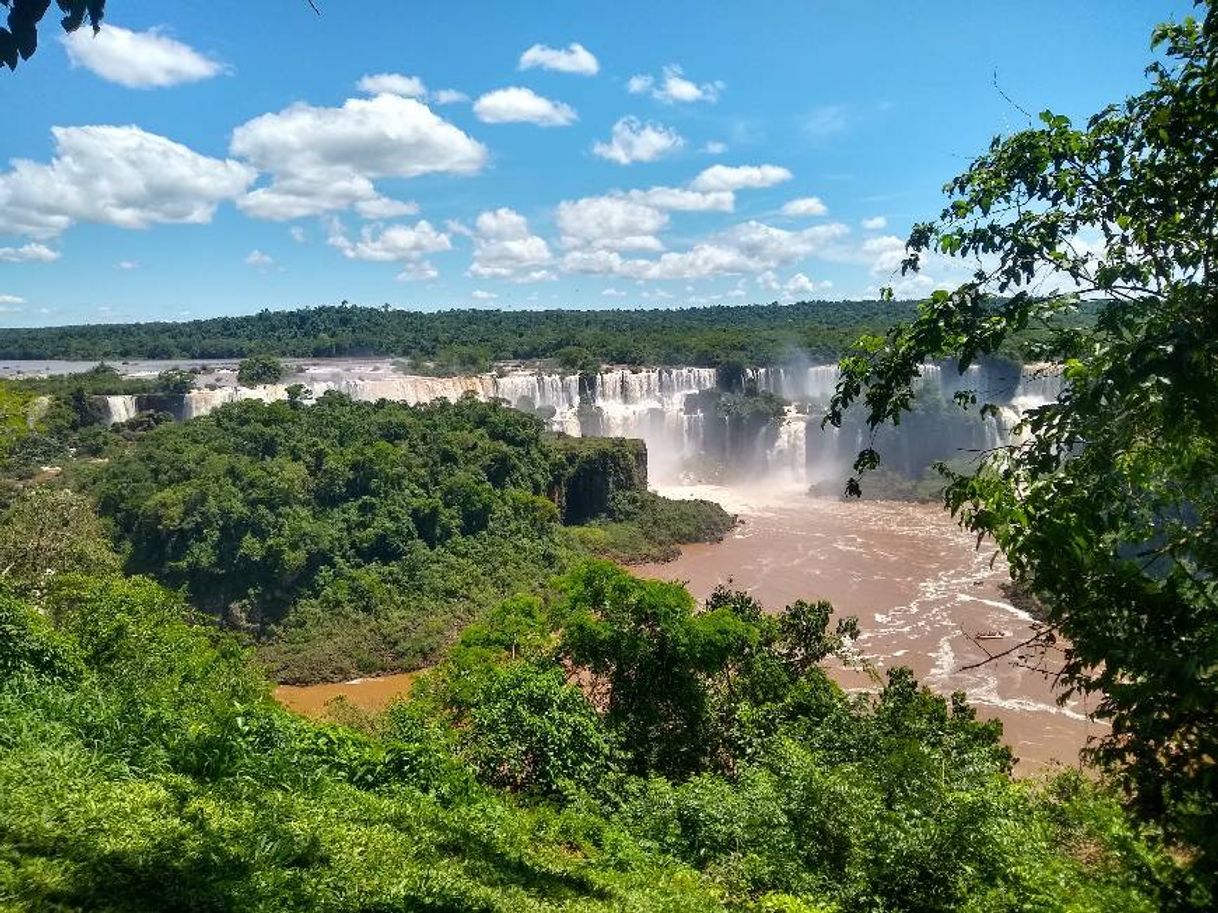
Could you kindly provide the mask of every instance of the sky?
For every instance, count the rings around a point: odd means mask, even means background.
[[[0,76],[5,128],[0,143],[0,327],[191,318],[348,302],[422,310],[449,308],[653,307],[872,297],[882,285],[913,297],[960,278],[944,263],[913,279],[894,272],[910,227],[943,207],[942,187],[996,136],[1028,125],[1024,111],[1052,110],[1078,119],[1143,87],[1153,23],[1189,13],[1189,0],[937,0],[933,3],[826,0],[607,2],[316,0],[319,17],[305,0],[110,0],[102,31],[62,36],[51,8],[34,57]]]

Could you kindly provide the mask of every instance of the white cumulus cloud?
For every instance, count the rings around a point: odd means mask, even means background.
[[[427,254],[450,250],[452,246],[450,236],[436,229],[427,220],[421,220],[414,225],[395,224],[379,228],[364,226],[358,239],[350,240],[337,222],[332,224],[327,243],[339,250],[349,259],[374,262],[421,261]]]
[[[563,267],[572,272],[621,277],[638,280],[694,280],[727,275],[756,275],[824,251],[836,240],[848,233],[846,226],[838,224],[812,227],[801,231],[790,231],[754,221],[736,226],[684,251],[669,251],[654,259],[626,258],[616,249],[590,249],[586,247],[569,251],[563,258]]]
[[[72,65],[86,68],[103,79],[131,88],[167,87],[207,79],[225,71],[222,65],[156,29],[140,32],[131,31],[117,26],[105,25],[95,34],[84,28],[68,34],[63,39]]]
[[[627,195],[629,199],[658,209],[677,211],[716,211],[733,212],[735,199],[733,191],[699,191],[682,188],[660,186],[644,190],[632,190]]]
[[[795,217],[804,216],[819,216],[827,214],[828,208],[819,197],[804,197],[791,200],[784,205],[781,211],[783,215]]]
[[[887,218],[881,215],[872,217],[864,218],[861,223],[862,227],[866,230],[881,230],[887,227]]]
[[[271,266],[275,263],[272,257],[258,249],[254,249],[244,258],[244,262],[249,265],[260,268],[266,268]]]
[[[600,196],[560,202],[555,213],[556,223],[562,235],[562,244],[567,247],[586,247],[602,250],[660,250],[664,247],[656,234],[668,225],[669,218],[666,213],[655,207],[619,196]]]
[[[545,281],[556,277],[549,267],[553,260],[547,241],[531,232],[524,216],[514,210],[505,207],[481,213],[476,220],[472,235],[474,242],[474,259],[469,271],[470,275],[486,278],[508,279],[519,282]]]
[[[473,174],[486,164],[487,148],[416,100],[386,93],[369,99],[349,99],[339,108],[294,105],[282,111],[259,116],[235,128],[230,146],[231,152],[271,175],[270,184],[250,192],[238,204],[243,211],[259,219],[286,220],[343,209],[362,203],[386,211],[390,208],[372,184],[377,178],[411,178],[430,173]]]
[[[596,57],[579,43],[570,43],[566,49],[558,49],[540,44],[534,44],[521,55],[518,67],[522,70],[536,68],[582,75],[596,75],[599,71],[599,63]]]
[[[423,81],[418,76],[409,76],[393,73],[367,74],[358,81],[357,88],[362,92],[374,95],[383,94],[388,94],[414,98],[426,98],[427,90]]]
[[[43,244],[31,242],[18,247],[0,247],[0,262],[36,262],[49,263],[58,260],[61,256],[60,252],[52,249]]]
[[[783,167],[767,164],[758,166],[736,166],[714,165],[702,171],[690,184],[691,189],[702,191],[734,191],[742,189],[756,189],[769,187],[790,180],[793,176],[789,170]]]
[[[885,235],[865,240],[861,247],[862,257],[871,263],[871,272],[875,275],[890,274],[899,268],[906,255],[906,248],[905,241],[898,237],[891,235]]]
[[[471,292],[471,297],[477,300],[493,300],[499,298],[496,293],[491,292],[480,289],[476,289]]]
[[[20,296],[5,294],[0,294],[0,305],[20,305],[25,303],[26,299]]]
[[[683,138],[673,129],[660,124],[649,122],[645,123],[634,117],[623,117],[613,125],[610,142],[596,142],[592,149],[596,155],[623,165],[639,162],[653,161],[680,148],[684,142]]]
[[[133,126],[52,127],[56,153],[48,165],[17,158],[8,172],[0,173],[0,232],[47,237],[59,234],[76,222],[92,222],[140,230],[158,223],[209,223],[219,202],[240,196],[257,176],[253,168],[240,162],[206,157],[181,144]]]
[[[578,119],[576,111],[567,104],[542,97],[530,89],[522,87],[507,87],[484,94],[475,101],[473,108],[475,115],[485,123],[530,123],[545,127],[567,126]]]
[[[469,96],[461,91],[453,89],[441,89],[433,92],[432,99],[436,105],[444,105],[467,102],[469,101]]]
[[[662,73],[659,79],[650,75],[642,74],[631,77],[627,84],[627,90],[633,94],[649,94],[654,98],[667,104],[700,102],[716,102],[726,85],[721,81],[698,84],[686,78],[681,67],[675,64],[671,64],[662,68]]]
[[[355,209],[361,217],[371,220],[379,220],[399,217],[405,215],[417,214],[419,210],[417,203],[410,201],[402,201],[382,196],[378,196],[368,200],[361,200],[355,204]]]

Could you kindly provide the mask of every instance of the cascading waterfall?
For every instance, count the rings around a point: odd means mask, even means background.
[[[844,473],[866,437],[861,428],[822,429],[819,421],[838,381],[837,367],[832,364],[758,368],[745,375],[756,388],[791,401],[778,426],[742,439],[726,419],[688,407],[685,399],[717,388],[716,369],[684,367],[642,369],[614,368],[586,376],[520,370],[450,377],[390,374],[369,377],[317,365],[309,366],[296,378],[317,397],[334,390],[361,401],[392,400],[413,404],[472,395],[481,400],[499,399],[543,418],[552,430],[572,435],[624,436],[643,439],[648,445],[653,479],[675,479],[706,455],[712,430],[728,453],[738,453],[750,473],[804,482]],[[1000,405],[999,416],[963,423],[954,407],[945,407],[942,414],[952,413],[955,425],[941,419],[941,426],[902,424],[900,431],[887,430],[889,450],[911,467],[937,457],[932,452],[992,448],[1006,442],[1023,412],[1052,401],[1062,392],[1062,373],[1053,365],[1030,365],[1020,369],[1001,363],[981,363],[961,373],[952,365],[926,364],[921,371],[921,389],[948,401],[957,390],[974,390]],[[180,397],[105,396],[96,400],[106,422],[124,422],[148,407],[170,411],[181,421],[202,416],[228,403],[250,398],[270,402],[288,398],[287,384],[252,387],[227,386],[193,391]]]
[[[105,414],[107,423],[124,422],[134,417],[138,412],[136,398],[132,396],[112,395],[105,396],[103,410]]]

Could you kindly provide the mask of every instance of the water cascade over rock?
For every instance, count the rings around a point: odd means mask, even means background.
[[[855,455],[870,439],[859,415],[852,415],[843,429],[822,428],[820,423],[838,378],[836,365],[811,365],[750,369],[742,376],[743,390],[720,390],[720,376],[713,367],[613,368],[596,373],[564,374],[516,369],[473,375],[438,377],[312,364],[290,379],[309,389],[315,399],[332,390],[366,402],[386,399],[415,404],[470,395],[482,400],[498,399],[542,418],[552,430],[574,436],[641,438],[647,443],[651,478],[664,481],[712,475],[813,483],[845,476]],[[965,451],[978,451],[1005,443],[1023,411],[1053,400],[1061,392],[1061,373],[1047,365],[1018,366],[998,361],[975,364],[962,373],[951,363],[923,367],[919,408],[896,428],[885,428],[876,443],[889,467],[916,479],[931,462]],[[107,422],[124,422],[145,410],[166,411],[179,420],[195,419],[231,402],[252,398],[268,402],[287,399],[290,383],[246,388],[228,383],[179,395],[97,397],[96,405]],[[979,401],[999,404],[999,416],[983,419],[952,404],[951,396],[959,390],[975,390]]]

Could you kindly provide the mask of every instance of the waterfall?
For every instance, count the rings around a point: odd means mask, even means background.
[[[1061,366],[1049,364],[1031,364],[1023,367],[1010,405],[1022,412],[1044,405],[1057,399],[1064,387]]]
[[[798,412],[792,407],[788,407],[769,461],[771,471],[776,470],[797,481],[805,481],[808,456],[808,417]]]
[[[790,401],[780,424],[739,440],[739,431],[686,404],[686,399],[718,387],[714,368],[674,367],[640,369],[610,367],[589,377],[516,368],[490,373],[443,377],[401,374],[378,368],[337,369],[326,365],[307,366],[298,379],[317,397],[334,390],[359,401],[393,400],[413,405],[471,395],[482,401],[496,399],[539,416],[551,430],[574,436],[595,435],[641,438],[647,443],[653,478],[675,478],[718,461],[734,459],[738,471],[759,477],[774,475],[801,482],[844,475],[866,438],[861,422],[848,421],[844,429],[821,428],[819,419],[834,392],[839,376],[836,364],[801,364],[750,369],[745,378],[759,389]],[[909,418],[897,429],[885,429],[878,444],[888,466],[918,474],[928,461],[1009,442],[1023,412],[1054,400],[1064,388],[1060,370],[1053,365],[1029,365],[1018,371],[1004,362],[981,362],[960,373],[954,363],[921,365],[918,386],[925,394],[948,401],[956,390],[977,389],[979,400],[997,403],[999,415],[970,423],[950,404]],[[252,387],[225,386],[193,391],[181,397],[108,396],[96,398],[106,423],[123,422],[146,408],[165,409],[183,421],[202,416],[226,404],[252,398],[267,402],[287,399],[287,384]]]
[[[101,411],[103,424],[109,425],[126,421],[134,417],[138,412],[137,397],[130,395],[110,395],[102,397],[103,403]]]

